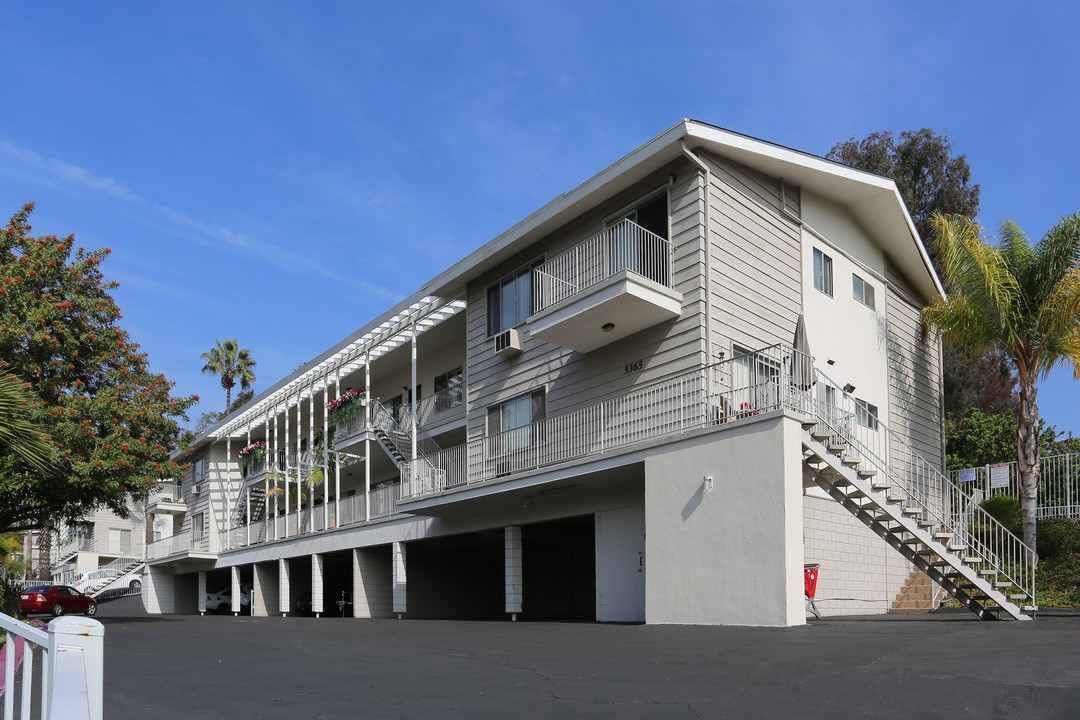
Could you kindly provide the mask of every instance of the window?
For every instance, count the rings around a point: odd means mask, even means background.
[[[205,522],[204,513],[198,513],[192,517],[192,535],[194,540],[202,539],[205,535]]]
[[[753,415],[759,412],[775,409],[779,403],[779,384],[780,370],[775,359],[734,346],[731,364],[731,377],[733,406],[731,410],[738,417]]]
[[[857,275],[852,274],[853,293],[853,297],[860,302],[872,309],[875,309],[875,294],[874,287]]]
[[[108,544],[109,554],[114,555],[126,555],[131,553],[132,549],[132,531],[129,529],[113,528],[109,528],[108,533]]]
[[[411,413],[412,397],[412,388],[403,386],[401,394],[391,399],[390,413],[396,422],[401,423],[405,421],[407,413]],[[416,390],[416,401],[418,406],[422,397],[422,385],[417,383]]]
[[[442,412],[461,405],[463,398],[463,378],[462,367],[458,367],[434,378],[434,388],[436,396],[435,407],[435,412]]]
[[[523,322],[532,314],[532,270],[542,262],[538,261],[487,289],[488,307],[488,335],[493,336]]]
[[[545,414],[545,391],[541,389],[518,397],[488,408],[488,416],[487,431],[489,436],[527,426],[544,418]]]
[[[833,296],[832,260],[830,256],[826,255],[816,248],[813,251],[813,269],[814,287],[820,291],[831,297]]]
[[[610,231],[609,238],[610,272],[616,273],[622,270],[629,270],[662,284],[670,285],[667,244],[669,235],[668,216],[668,198],[665,191],[608,222]]]
[[[193,464],[192,480],[193,484],[198,485],[202,484],[205,478],[206,464],[205,455],[196,459]]]
[[[874,405],[867,403],[862,400],[856,399],[856,422],[861,426],[876,430],[878,425],[878,408]]]

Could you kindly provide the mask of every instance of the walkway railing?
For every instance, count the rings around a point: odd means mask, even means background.
[[[539,312],[565,300],[625,270],[654,281],[666,287],[671,287],[672,247],[670,242],[629,220],[623,220],[594,236],[551,258],[534,269],[532,274],[533,310]]]
[[[1057,517],[1080,517],[1080,452],[1042,457],[1040,465],[1037,515],[1039,519]],[[948,474],[950,480],[964,488],[965,492],[980,500],[995,494],[1004,494],[1021,500],[1021,491],[1018,464],[1013,461],[1000,463],[998,479],[994,477],[994,466],[987,465],[982,467],[950,470]]]
[[[413,498],[469,484],[484,482],[545,466],[590,456],[659,438],[670,437],[709,425],[740,419],[786,406],[810,413],[808,391],[813,381],[812,359],[783,345],[777,345],[634,389],[624,395],[514,429],[430,454],[413,468],[411,463],[402,464],[402,498]]]
[[[20,718],[40,717],[44,720],[103,720],[103,643],[104,629],[101,623],[88,618],[62,617],[50,622],[46,632],[4,614],[0,614],[0,627],[8,633],[3,648],[3,685],[0,689],[4,718],[11,720],[18,705]],[[35,703],[33,698],[35,654],[40,657],[40,695]],[[16,682],[16,666],[21,659],[20,681]]]

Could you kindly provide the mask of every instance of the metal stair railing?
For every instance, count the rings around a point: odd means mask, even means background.
[[[991,569],[1014,585],[1035,604],[1035,569],[1037,557],[1033,550],[969,498],[960,487],[952,482],[880,420],[872,416],[864,403],[841,390],[839,385],[815,368],[817,381],[837,389],[841,403],[840,412],[820,401],[810,398],[814,416],[828,427],[831,433],[849,446],[857,459],[893,482],[908,497],[908,507],[918,507],[924,518],[946,532],[951,532],[958,543],[966,546],[970,554],[979,556]],[[845,426],[836,420],[844,415],[853,415],[857,421]]]

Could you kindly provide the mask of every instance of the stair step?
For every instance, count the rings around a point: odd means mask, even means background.
[[[811,431],[818,425],[818,421],[815,419],[804,419],[801,424],[804,430]]]
[[[1010,601],[1017,602],[1021,602],[1030,599],[1028,595],[1024,593],[1017,594],[1010,594],[1006,596]]]
[[[913,517],[921,514],[922,512],[921,508],[915,507],[904,507],[902,511],[904,515]]]
[[[887,491],[892,487],[890,482],[886,479],[875,479],[871,484],[872,488],[876,491],[882,492]],[[862,471],[858,474],[862,477]]]
[[[826,448],[829,452],[837,456],[840,456],[847,451],[848,447],[846,444],[831,444]]]
[[[870,468],[865,469],[860,469],[857,474],[860,478],[867,479],[875,477],[877,474],[877,470]]]
[[[928,529],[934,527],[936,523],[932,520],[919,520],[917,525],[921,528]]]
[[[825,431],[812,431],[811,436],[815,441],[823,443],[827,441],[831,436],[832,438],[832,433]]]
[[[909,498],[905,495],[897,493],[890,493],[887,497],[887,501],[891,503],[897,503],[897,504],[905,502]]]
[[[923,540],[916,536],[912,535],[912,536],[903,540],[903,543],[909,545],[914,545],[923,544]]]
[[[943,542],[952,538],[954,533],[942,531],[940,531],[933,533],[933,538],[939,542]]]

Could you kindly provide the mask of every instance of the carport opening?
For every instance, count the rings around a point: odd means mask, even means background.
[[[522,618],[529,620],[595,620],[596,614],[595,543],[594,514],[573,518],[527,525],[522,528]]]
[[[352,550],[347,550],[327,553],[323,555],[323,615],[330,617],[354,617],[354,608],[352,594]]]
[[[413,542],[407,544],[407,615],[411,618],[475,619],[505,619],[504,530],[498,529]]]

